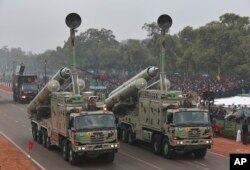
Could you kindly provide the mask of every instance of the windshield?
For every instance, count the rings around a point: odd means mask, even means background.
[[[107,128],[116,128],[115,121],[115,119],[113,115],[107,114],[96,114],[92,115],[87,115],[76,117],[76,130],[88,130],[92,129]]]
[[[38,86],[34,84],[23,84],[22,86],[22,90],[27,91],[34,91],[38,90]]]
[[[182,111],[184,112],[179,112],[175,113],[174,118],[176,126],[177,125],[181,125],[192,124],[196,125],[201,124],[210,124],[210,121],[208,112],[198,111]]]

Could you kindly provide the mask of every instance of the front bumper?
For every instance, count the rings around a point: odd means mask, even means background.
[[[30,101],[34,99],[35,95],[34,94],[32,95],[24,94],[20,96],[20,100],[25,101]]]
[[[189,147],[200,146],[205,146],[209,147],[213,144],[213,140],[211,139],[187,139],[183,140],[172,140],[171,139],[170,144],[175,147],[176,146],[183,146],[187,147],[191,146]]]
[[[103,144],[91,144],[81,145],[75,146],[75,152],[76,152],[80,155],[82,155],[92,153],[104,153],[117,152],[119,147],[119,143],[105,143]]]

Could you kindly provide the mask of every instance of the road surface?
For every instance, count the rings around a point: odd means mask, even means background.
[[[60,150],[49,151],[42,146],[34,142],[34,147],[32,151],[28,153],[28,146],[27,148],[28,141],[32,140],[30,122],[27,118],[26,111],[26,105],[13,102],[11,93],[0,90],[0,130],[16,143],[17,145],[29,154],[31,155],[31,157],[48,170],[65,170],[69,169],[74,170],[80,169],[97,170],[184,170],[229,170],[229,159],[225,157],[215,154],[209,151],[204,159],[200,160],[195,158],[191,156],[187,156],[179,155],[175,159],[169,160],[157,155],[154,155],[149,146],[145,144],[141,144],[138,146],[133,146],[120,142],[121,147],[116,155],[115,160],[112,164],[99,163],[95,160],[88,160],[84,162],[77,166],[72,166],[67,162],[64,161]]]

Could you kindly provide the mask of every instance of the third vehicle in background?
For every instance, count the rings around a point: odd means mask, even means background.
[[[16,102],[23,103],[28,103],[37,95],[38,91],[37,75],[23,75],[25,67],[22,63],[21,65],[18,66],[16,72],[13,76],[12,85],[13,96],[13,100]]]

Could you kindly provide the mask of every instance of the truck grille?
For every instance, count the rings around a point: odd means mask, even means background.
[[[195,138],[200,136],[200,130],[198,128],[195,128],[191,129],[188,133],[188,137]]]
[[[104,141],[104,134],[101,132],[95,132],[97,133],[93,133],[93,134],[90,138],[91,143],[103,143]]]

